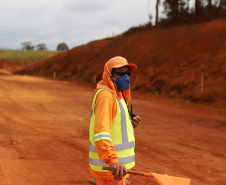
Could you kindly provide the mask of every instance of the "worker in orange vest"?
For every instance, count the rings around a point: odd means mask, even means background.
[[[92,176],[97,179],[97,185],[125,185],[125,181],[129,174],[127,174],[127,170],[131,169],[135,164],[135,155],[134,150],[135,144],[135,140],[133,128],[137,126],[140,122],[141,118],[128,110],[127,100],[128,102],[131,98],[129,78],[132,72],[138,68],[135,64],[129,64],[125,58],[118,56],[107,61],[104,67],[103,78],[97,85],[97,92],[94,98],[91,113],[89,137],[90,140],[89,145],[89,170]],[[103,170],[103,166],[109,166],[112,171]]]

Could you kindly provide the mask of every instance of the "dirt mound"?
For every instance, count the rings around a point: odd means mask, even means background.
[[[8,71],[3,69],[2,69],[0,69],[0,75],[11,75],[13,74]]]
[[[177,98],[181,98],[196,103],[202,103],[225,102],[226,98],[226,85],[224,85],[226,80],[226,20],[216,20],[207,23],[162,29],[142,30],[137,32],[125,34],[111,38],[91,42],[85,45],[80,46],[34,65],[28,67],[23,70],[16,72],[20,74],[26,74],[39,75],[49,77],[55,77],[61,79],[76,79],[83,82],[95,83],[101,79],[103,70],[104,63],[110,58],[116,56],[124,56],[128,61],[138,65],[138,70],[131,75],[132,80],[131,89],[139,92],[146,93],[159,94]]]

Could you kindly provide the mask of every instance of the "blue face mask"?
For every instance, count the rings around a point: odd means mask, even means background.
[[[115,84],[116,84],[118,89],[123,90],[128,90],[129,89],[129,85],[130,81],[129,80],[129,76],[128,75],[124,75],[119,78],[115,78]]]

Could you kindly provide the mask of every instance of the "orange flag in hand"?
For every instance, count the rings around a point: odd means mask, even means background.
[[[157,174],[153,173],[145,173],[144,176],[147,177],[151,177],[155,178],[156,181],[161,185],[190,185],[190,179],[183,178],[170,176],[166,175]]]

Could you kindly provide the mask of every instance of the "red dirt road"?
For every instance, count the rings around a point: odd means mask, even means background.
[[[88,171],[88,136],[90,111],[93,97],[95,92],[91,88],[83,87],[74,83],[50,80],[36,77],[22,76],[13,76],[0,76],[0,185],[59,185],[86,184],[92,178]],[[187,103],[180,101],[151,97],[146,98],[136,94],[132,94],[133,98],[132,103],[136,114],[142,116],[142,122],[139,127],[135,129],[136,143],[136,166],[133,170],[142,171],[147,171],[192,179],[192,185],[221,185],[226,184],[226,133],[226,111],[221,109]],[[134,184],[139,185],[150,184],[154,185],[157,184],[154,180],[142,177],[131,176],[129,180]]]

